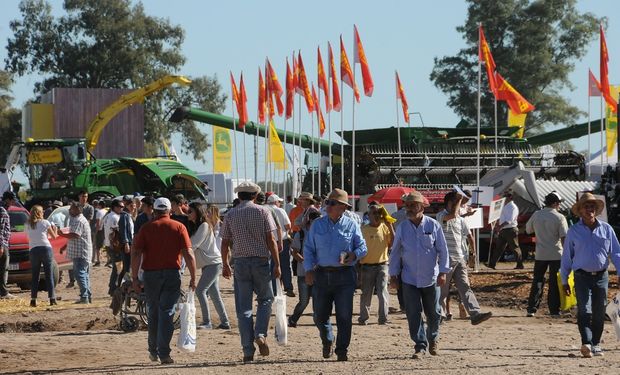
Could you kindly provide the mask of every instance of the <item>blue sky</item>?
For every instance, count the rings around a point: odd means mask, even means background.
[[[356,129],[395,126],[396,120],[394,69],[398,70],[409,101],[410,111],[421,113],[427,126],[455,126],[459,119],[446,104],[447,97],[428,80],[434,58],[454,54],[464,46],[464,41],[455,28],[464,23],[467,3],[458,0],[446,1],[334,1],[316,0],[308,2],[274,1],[263,2],[253,1],[144,0],[144,6],[148,14],[169,19],[172,23],[181,25],[187,31],[182,53],[188,58],[185,67],[177,73],[190,76],[217,75],[225,91],[229,91],[228,72],[232,71],[237,76],[243,70],[248,94],[248,107],[251,120],[256,118],[257,68],[269,57],[281,80],[284,80],[285,58],[292,55],[292,51],[301,50],[309,80],[316,81],[316,48],[320,45],[325,62],[327,42],[338,49],[338,37],[342,33],[350,60],[353,52],[353,23],[358,26],[375,83],[374,95],[370,98],[362,96],[362,103],[356,106]],[[620,81],[620,22],[617,15],[617,0],[580,0],[577,9],[610,18],[606,34],[610,57],[610,80],[612,84]],[[590,66],[598,77],[598,37],[588,47],[588,53],[577,65],[571,77],[576,89],[562,93],[582,111],[587,111],[587,71]],[[6,57],[6,40],[11,35],[8,26],[9,21],[19,17],[18,1],[4,0],[1,5],[0,20],[0,61]],[[13,87],[14,105],[19,107],[32,96],[33,85],[40,78],[32,75],[17,78]],[[345,128],[351,127],[351,91],[345,86],[344,104]],[[210,159],[205,166],[182,155],[182,160],[196,171],[211,171]],[[62,13],[62,0],[50,1],[56,13]],[[334,112],[331,125],[334,130],[339,125],[340,115]],[[585,150],[585,139],[573,143],[576,150]],[[253,158],[250,152],[248,159],[248,170],[253,171]],[[420,126],[420,118],[412,115],[412,126]],[[592,101],[593,108],[599,108],[598,99]],[[309,123],[310,119],[304,112],[303,123]],[[175,138],[175,148],[180,149],[179,140]],[[210,134],[209,126],[204,125],[204,130]],[[358,70],[358,85],[362,81]],[[284,126],[280,119],[276,126]],[[231,115],[229,105],[226,114]],[[598,145],[598,136],[593,144]]]

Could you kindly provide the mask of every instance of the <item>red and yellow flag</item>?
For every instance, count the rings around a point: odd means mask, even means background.
[[[530,103],[518,92],[497,72],[495,74],[495,78],[498,85],[497,90],[497,99],[499,100],[506,101],[511,110],[516,114],[521,114],[529,112],[536,108]]]
[[[408,103],[405,94],[404,89],[399,78],[399,75],[397,71],[395,71],[396,87],[396,93],[397,99],[400,99],[402,105],[402,109],[404,117],[406,123],[409,123],[409,116]]]
[[[239,112],[239,116],[240,126],[238,127],[242,128],[248,123],[249,119],[247,108],[247,97],[244,83],[243,79],[243,75],[241,72],[240,79],[239,94],[240,104],[237,105],[240,107]]]
[[[320,108],[320,103],[317,96],[314,86],[313,84],[312,86],[312,94],[315,105],[315,110],[317,114],[319,129],[319,133],[321,138],[322,137],[326,128],[324,118]]]
[[[293,66],[292,65],[293,73],[293,85],[294,89],[297,94],[303,95],[303,89],[300,87],[299,82],[299,66],[297,62],[297,57],[296,59],[294,52],[293,54],[293,62],[292,60]]]
[[[281,98],[284,92],[279,82],[277,75],[271,65],[269,60],[267,58],[266,63],[266,67],[268,76],[266,77],[267,83],[268,91],[270,95],[275,97],[275,101],[277,106],[278,114],[281,117],[284,111],[284,106]]]
[[[233,75],[231,71],[230,74],[231,88],[232,94],[232,98],[235,103],[238,103],[239,101],[239,94],[235,80]]]
[[[293,116],[294,100],[294,96],[295,92],[293,75],[291,71],[289,63],[287,58],[286,65],[286,79],[285,83],[286,93],[286,103],[285,118],[289,119]]]
[[[482,26],[479,26],[479,61],[484,62],[487,73],[489,83],[489,87],[491,91],[494,95],[498,100],[497,85],[495,74],[496,66],[489,47],[483,32]]]
[[[600,27],[600,75],[601,83],[600,81],[602,95],[610,108],[611,106],[612,112],[617,112],[617,104],[616,99],[612,97],[610,87],[608,75],[608,66],[609,56],[605,37],[602,25]]]
[[[596,96],[601,96],[601,85],[598,81],[590,69],[589,71],[589,80],[588,95],[589,97]]]
[[[331,108],[336,111],[340,113],[341,107],[340,91],[336,71],[333,52],[330,44],[328,41],[328,49],[329,71],[329,77],[331,81],[332,87]]]
[[[259,74],[258,85],[258,114],[259,122],[263,124],[265,123],[266,101],[266,89],[265,84],[263,78],[261,68],[258,69]]]
[[[309,114],[314,111],[314,103],[307,78],[301,55],[299,52],[298,56],[299,78],[299,85],[303,89],[303,93]]]
[[[361,71],[363,80],[363,84],[365,95],[369,97],[373,95],[374,85],[365,53],[362,44],[358,31],[356,26],[354,25],[355,48],[354,49],[354,63],[359,63],[361,67]]]
[[[329,112],[331,109],[331,103],[329,97],[329,90],[327,78],[325,72],[321,54],[319,47],[317,47],[317,76],[318,88],[324,92],[325,100],[326,112]]]
[[[359,92],[354,80],[353,73],[346,52],[342,38],[340,35],[340,40],[341,62],[341,81],[347,84],[353,89],[356,101],[359,103],[360,101],[360,97]]]

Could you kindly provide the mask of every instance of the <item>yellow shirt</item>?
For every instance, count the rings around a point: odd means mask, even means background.
[[[370,225],[364,225],[362,228],[362,233],[368,249],[367,255],[360,260],[360,264],[375,264],[388,262],[388,246],[391,235],[389,230],[386,224],[382,223],[377,228]]]

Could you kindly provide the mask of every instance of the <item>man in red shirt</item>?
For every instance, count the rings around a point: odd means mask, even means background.
[[[153,361],[160,360],[162,364],[170,364],[174,362],[170,356],[170,342],[174,331],[173,318],[174,307],[180,297],[181,289],[181,254],[190,273],[189,289],[195,290],[195,259],[188,233],[183,224],[170,218],[171,202],[166,198],[157,198],[154,204],[154,219],[143,225],[138,235],[134,240],[131,259],[131,269],[134,290],[140,291],[142,281],[147,301],[148,321],[148,342],[149,358]],[[138,277],[140,266],[144,271],[140,281]]]

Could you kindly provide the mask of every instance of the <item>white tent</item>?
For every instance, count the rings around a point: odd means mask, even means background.
[[[615,168],[618,161],[617,147],[613,147],[612,154],[608,158],[606,152],[606,147],[603,151],[603,158],[602,169],[601,166],[601,151],[592,154],[592,159],[586,163],[586,168],[590,165],[591,171],[591,175],[592,177],[588,180],[599,180],[601,175],[602,170],[603,174],[608,164]]]

